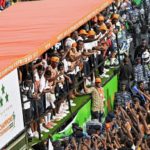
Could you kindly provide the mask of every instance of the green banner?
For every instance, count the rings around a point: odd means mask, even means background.
[[[113,110],[114,106],[114,96],[115,94],[118,90],[118,76],[116,75],[102,88],[104,88],[105,100],[105,109],[104,107],[105,111],[105,115],[107,115],[107,113]]]
[[[91,101],[90,101],[87,103],[80,109],[75,117],[69,125],[62,131],[53,135],[52,139],[55,141],[56,140],[58,140],[64,137],[66,137],[72,134],[72,123],[78,123],[80,127],[84,127],[85,123],[90,119],[91,115]],[[104,88],[105,96],[105,106],[104,111],[105,109],[105,114],[106,116],[108,112],[113,110],[114,104],[114,95],[116,91],[117,93],[118,87],[118,77],[117,75],[113,77],[103,88]]]
[[[91,115],[91,101],[88,102],[80,109],[75,117],[69,125],[62,131],[58,133],[54,134],[52,138],[54,141],[59,139],[70,135],[71,133],[72,135],[72,123],[78,123],[80,127],[83,127],[88,120],[90,119]]]
[[[143,0],[133,0],[133,3],[137,5],[140,5],[142,1]]]
[[[24,133],[19,137],[5,149],[8,150],[23,150],[28,149],[29,150],[27,139],[27,138],[25,133]]]

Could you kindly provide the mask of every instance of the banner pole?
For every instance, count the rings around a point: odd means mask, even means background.
[[[17,72],[18,76],[17,79],[18,77],[18,82],[19,86],[20,96],[22,108],[23,120],[25,129],[24,127],[24,129],[26,136],[26,143],[28,148],[29,146],[29,144],[27,136],[28,134],[27,130],[27,126],[25,122],[25,116],[24,111],[24,107],[23,103],[24,105],[23,98],[20,86],[20,82],[19,81],[20,77],[19,74],[20,76],[19,72],[19,68],[17,68]]]
[[[115,33],[116,37],[117,50],[118,54],[118,58],[119,64],[121,63],[120,56],[120,52],[118,38],[118,33]],[[114,3],[112,3],[113,13],[115,13],[115,10]],[[116,24],[115,22],[115,26],[116,28]]]

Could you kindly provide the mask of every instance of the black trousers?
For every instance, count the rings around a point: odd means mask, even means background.
[[[102,120],[102,118],[104,114],[103,112],[93,111],[91,112],[92,118],[93,119],[98,119],[100,123]]]

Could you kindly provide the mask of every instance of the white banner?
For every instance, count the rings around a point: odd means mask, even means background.
[[[23,118],[21,100],[20,95],[20,91],[19,86],[17,69],[16,69],[4,77],[0,80],[0,149],[10,141],[19,133],[24,129]]]

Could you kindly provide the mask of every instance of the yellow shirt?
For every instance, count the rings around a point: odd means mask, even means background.
[[[100,88],[90,87],[92,88],[88,88],[87,92],[92,94],[92,111],[104,112],[104,92],[102,87]]]

